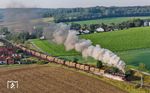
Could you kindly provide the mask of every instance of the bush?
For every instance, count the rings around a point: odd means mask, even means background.
[[[19,63],[24,64],[33,64],[37,62],[35,60],[23,59],[19,61],[21,62]]]
[[[125,77],[127,80],[131,80],[133,78],[134,72],[131,70],[129,70],[125,72]]]
[[[73,60],[74,63],[77,63],[79,59],[75,58]]]
[[[37,64],[47,64],[49,62],[43,61],[37,61]]]
[[[97,61],[96,67],[98,68],[102,68],[103,66],[102,62],[101,61]]]

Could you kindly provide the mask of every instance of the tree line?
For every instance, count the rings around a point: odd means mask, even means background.
[[[111,17],[122,17],[139,16],[149,16],[150,14],[150,6],[138,6],[122,7],[110,7],[96,6],[96,7],[80,8],[66,8],[50,9],[42,9],[43,15],[43,17],[53,17],[55,18],[55,22],[68,22],[77,21],[86,20],[95,19]]]
[[[87,25],[87,24],[82,25],[78,23],[73,23],[73,22],[69,25],[72,25],[69,27],[73,30],[78,30],[76,31],[83,30],[89,30],[91,34],[92,32],[93,34],[96,30],[96,29],[100,27],[104,29],[104,32],[112,31],[117,30],[121,30],[130,28],[135,27],[139,27],[144,26],[144,22],[149,20],[136,19],[132,19],[134,20],[130,20],[115,24],[116,23],[106,24],[102,23],[98,24],[91,24]]]

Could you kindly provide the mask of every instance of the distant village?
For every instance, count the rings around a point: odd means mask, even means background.
[[[13,64],[18,63],[18,59],[19,59],[23,56],[21,54],[17,54],[16,51],[16,49],[12,46],[5,45],[4,43],[0,42],[0,64]]]
[[[116,31],[130,28],[135,27],[143,27],[150,26],[150,20],[146,19],[148,20],[144,19],[146,20],[137,19],[133,19],[135,20],[123,22],[118,24],[113,24],[113,23],[108,25],[103,23],[101,24],[90,24],[89,26],[85,24],[81,26],[81,25],[77,23],[73,23],[71,24],[71,28],[72,30],[76,30],[78,35],[83,34],[97,33],[104,32]]]

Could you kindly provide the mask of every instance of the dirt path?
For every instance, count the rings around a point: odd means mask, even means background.
[[[7,68],[8,69],[2,68],[0,68],[0,93],[126,93],[121,90],[104,82],[94,78],[78,73],[79,72],[70,71],[66,69],[59,67],[41,66],[30,66],[32,67],[15,68],[11,69]],[[17,80],[19,83],[19,88],[17,89],[7,89],[6,86],[8,84],[6,84],[8,80]]]

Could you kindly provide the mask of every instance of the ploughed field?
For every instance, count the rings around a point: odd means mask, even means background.
[[[1,67],[0,70],[0,93],[127,93],[113,86],[95,78],[93,78],[75,71],[66,69],[59,66],[43,65],[26,65],[28,66],[9,67]],[[19,85],[18,89],[7,89],[6,83],[10,80],[17,80],[19,83]]]

